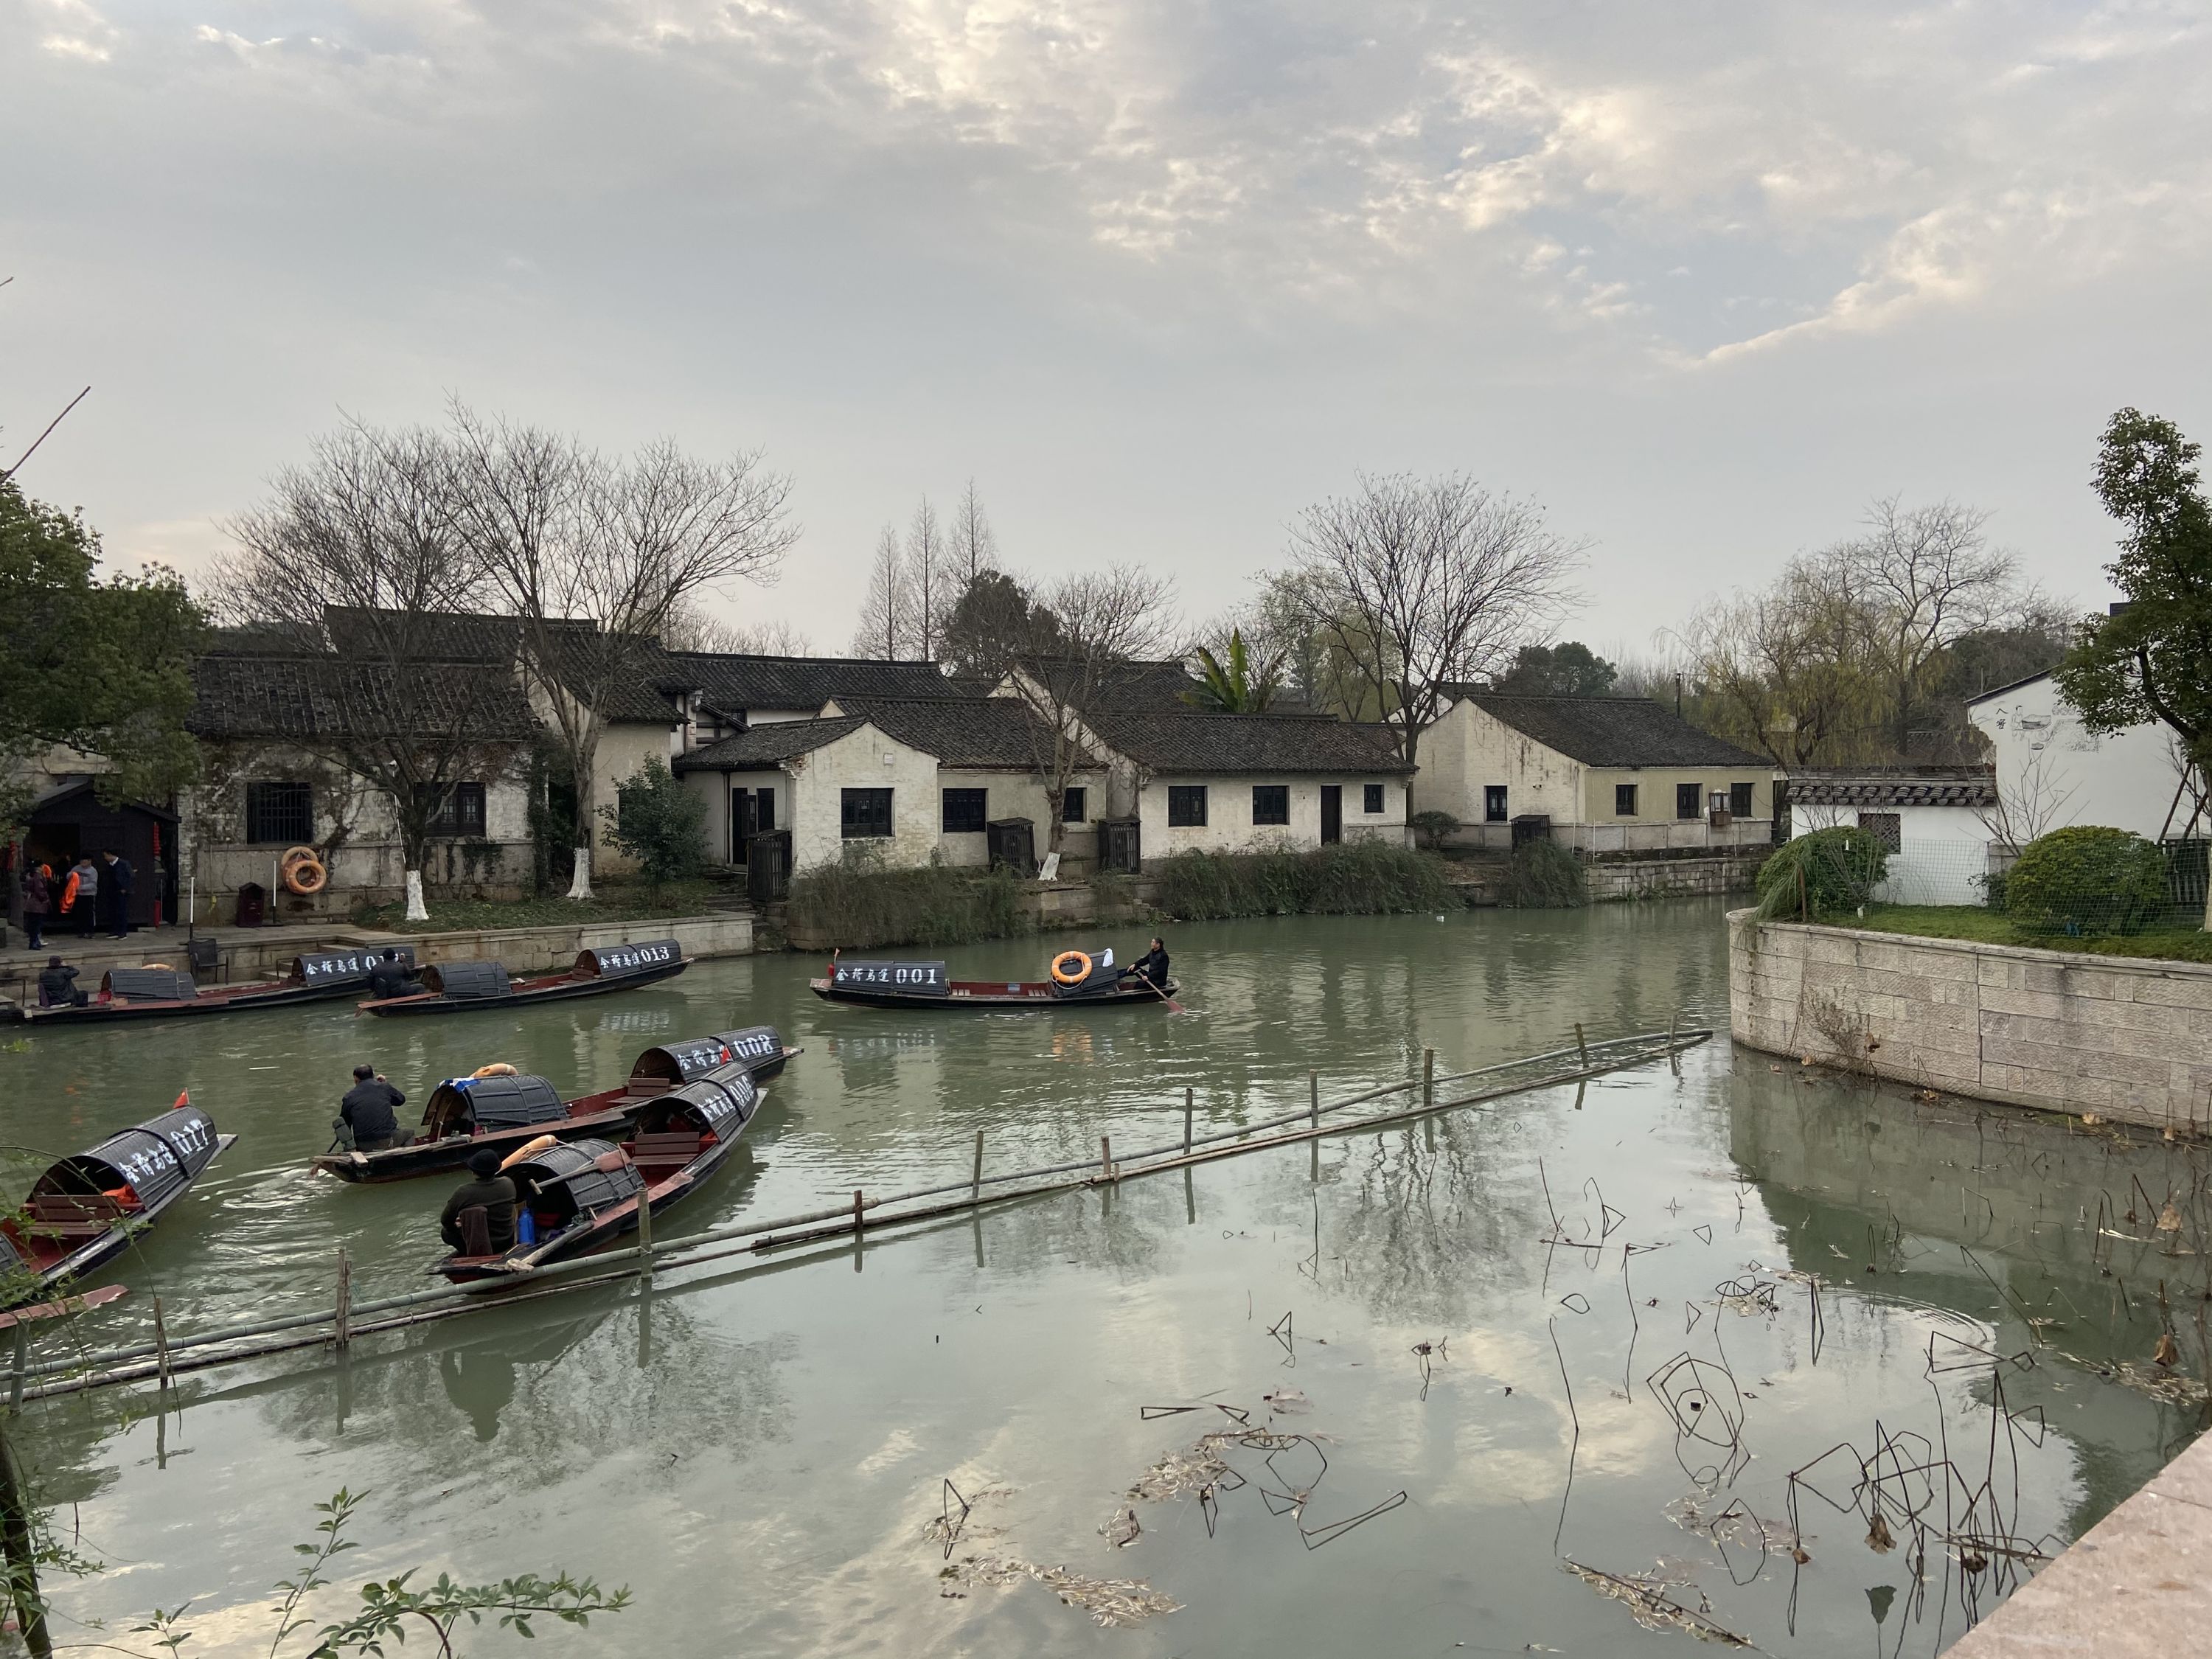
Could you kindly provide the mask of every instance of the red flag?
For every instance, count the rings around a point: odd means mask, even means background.
[[[182,1109],[189,1105],[189,1091],[180,1091],[174,1103],[172,1109]]]

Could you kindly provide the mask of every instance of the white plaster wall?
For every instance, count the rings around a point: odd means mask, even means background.
[[[1041,861],[1050,848],[1051,815],[1047,791],[1032,772],[945,768],[939,769],[935,785],[939,792],[957,788],[984,788],[988,792],[987,821],[1022,816],[1032,821],[1034,850]],[[1086,788],[1086,822],[1064,826],[1061,849],[1066,859],[1087,859],[1095,855],[1097,820],[1105,815],[1107,787],[1103,774],[1083,773],[1070,779],[1071,786]],[[981,868],[988,864],[988,835],[984,833],[939,834],[939,857],[944,864]]]
[[[1581,822],[1584,767],[1509,726],[1471,701],[1461,701],[1421,736],[1417,752],[1419,770],[1413,784],[1413,811],[1446,811],[1464,825],[1484,823],[1484,789],[1502,783],[1508,787],[1508,815],[1547,814],[1559,823]]]
[[[602,727],[594,756],[595,807],[612,807],[617,804],[617,785],[636,775],[648,758],[658,758],[665,763],[672,758],[680,738],[680,729],[673,724],[610,723]],[[610,826],[601,818],[592,825],[596,838],[594,872],[626,873],[636,869],[636,861],[615,848],[609,838]]]
[[[2079,823],[2117,827],[2156,840],[2165,828],[2179,781],[2171,735],[2163,726],[2148,723],[2101,738],[2086,731],[2078,714],[2063,702],[2055,680],[2047,676],[1970,707],[1970,719],[1992,744],[1998,792],[2019,819],[2032,818],[2041,830]],[[2169,833],[2179,833],[2189,811],[2185,801]]]
[[[1139,801],[1142,854],[1146,862],[1189,851],[1231,852],[1267,849],[1286,846],[1306,850],[1321,846],[1321,789],[1324,783],[1338,783],[1343,791],[1345,841],[1376,836],[1404,842],[1407,793],[1402,780],[1352,776],[1343,780],[1245,775],[1224,777],[1164,775],[1146,781]],[[1207,823],[1202,826],[1169,825],[1169,787],[1203,784],[1208,790]],[[1288,825],[1255,825],[1252,821],[1252,791],[1255,786],[1286,786],[1291,821]],[[1370,816],[1364,811],[1364,785],[1379,781],[1384,789],[1385,812]]]
[[[911,867],[928,865],[939,843],[940,806],[935,758],[896,741],[870,724],[789,763],[794,870],[802,871],[842,860],[847,845],[872,850],[887,866]],[[893,791],[893,836],[846,842],[842,835],[842,791],[847,787],[890,787]]]

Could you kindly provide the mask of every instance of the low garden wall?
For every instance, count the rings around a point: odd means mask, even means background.
[[[1738,1042],[1765,1051],[1802,1057],[1940,1091],[2181,1131],[2212,1129],[2212,964],[2052,952],[2021,947],[1753,920],[1748,909],[1729,916],[1731,1032]]]
[[[1592,902],[1646,898],[1720,895],[1753,890],[1758,872],[1773,849],[1763,842],[1753,848],[1677,857],[1597,857],[1585,865],[1588,896]]]

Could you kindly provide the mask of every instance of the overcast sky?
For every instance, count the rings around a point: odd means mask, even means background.
[[[33,494],[87,508],[119,561],[159,556],[191,571],[222,542],[219,525],[343,410],[390,422],[436,418],[448,394],[618,447],[665,433],[701,451],[758,446],[793,477],[805,534],[778,586],[733,594],[729,614],[784,619],[842,650],[879,526],[976,478],[1011,565],[1047,573],[1129,556],[1172,573],[1192,615],[1217,611],[1281,553],[1287,520],[1364,470],[1459,471],[1544,502],[1557,529],[1592,546],[1577,637],[1641,651],[1711,592],[1763,579],[1794,551],[1847,534],[1873,495],[1972,501],[2046,584],[2095,602],[2112,538],[2086,484],[2101,421],[2131,403],[2212,437],[2212,10],[2205,4],[1867,4],[1800,0],[1455,6],[1380,0],[737,0],[737,3],[0,2],[0,446],[5,465],[82,385],[94,391],[21,475]]]

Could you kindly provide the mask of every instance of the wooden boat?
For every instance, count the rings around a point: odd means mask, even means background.
[[[620,1137],[642,1109],[678,1087],[728,1066],[742,1066],[758,1084],[780,1074],[797,1049],[786,1047],[774,1027],[758,1026],[655,1046],[639,1054],[623,1085],[563,1102],[554,1085],[539,1076],[514,1073],[447,1079],[438,1085],[427,1102],[421,1129],[411,1143],[371,1152],[352,1151],[327,1153],[313,1160],[313,1168],[355,1183],[394,1181],[459,1168],[486,1145],[507,1153],[548,1133],[562,1139]]]
[[[153,1220],[176,1200],[236,1137],[218,1134],[208,1115],[180,1097],[178,1106],[143,1123],[118,1131],[85,1151],[55,1163],[34,1183],[21,1208],[0,1223],[0,1306],[11,1307],[46,1300],[58,1285],[80,1279],[119,1255]]]
[[[810,981],[811,989],[824,1000],[871,1007],[943,1010],[1116,1006],[1139,1004],[1165,1006],[1179,987],[1171,980],[1164,992],[1138,978],[1123,978],[1124,969],[1095,964],[1084,957],[1088,971],[1069,981],[960,981],[949,979],[943,962],[902,962],[832,959],[830,975]]]
[[[674,977],[690,965],[673,939],[586,949],[579,953],[572,968],[561,973],[514,981],[497,962],[467,961],[430,965],[423,969],[424,992],[406,996],[361,1002],[358,1008],[376,1016],[399,1016],[509,1008],[631,989]]]
[[[731,1156],[763,1097],[749,1071],[742,1065],[724,1067],[659,1096],[638,1114],[627,1143],[594,1138],[551,1142],[511,1156],[504,1170],[519,1191],[518,1226],[532,1236],[495,1255],[468,1255],[456,1251],[431,1267],[456,1284],[518,1279],[543,1266],[608,1248],[638,1226],[641,1206],[656,1217],[690,1195]]]
[[[360,991],[383,956],[381,947],[295,957],[285,978],[201,988],[188,972],[159,963],[111,969],[103,975],[98,994],[82,1006],[0,1004],[0,1018],[43,1024],[68,1024],[239,1012],[339,998]],[[396,947],[400,963],[414,972],[413,947]]]

